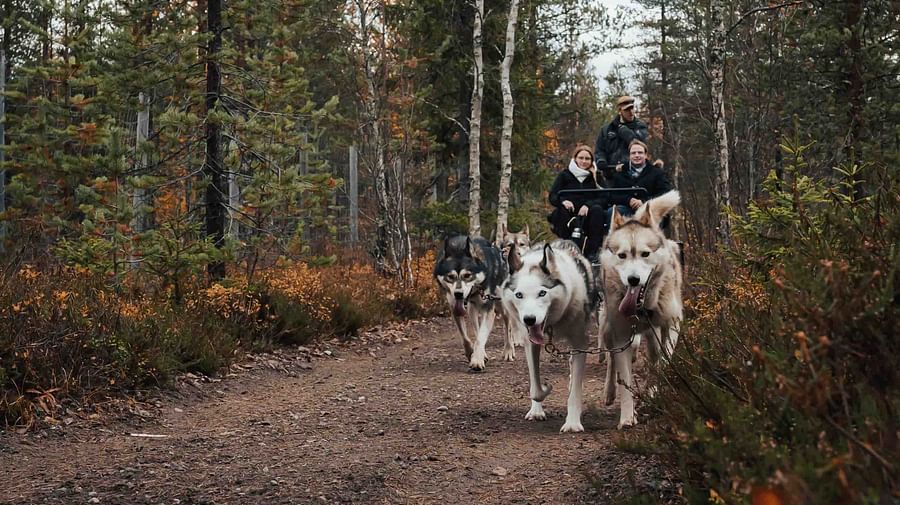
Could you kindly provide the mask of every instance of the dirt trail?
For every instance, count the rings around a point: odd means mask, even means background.
[[[526,364],[520,347],[515,362],[490,361],[484,373],[469,373],[454,329],[446,318],[383,331],[349,345],[334,345],[307,364],[307,354],[293,351],[249,361],[218,382],[187,378],[173,395],[137,406],[138,416],[110,424],[80,419],[66,426],[32,435],[0,434],[0,503],[209,504],[356,503],[621,503],[618,493],[671,496],[671,485],[653,459],[616,449],[616,409],[599,406],[603,367],[591,356],[584,389],[588,408],[584,418],[585,434],[558,434],[564,419],[567,390],[567,363],[543,355],[542,374],[556,389],[544,403],[549,415],[545,423],[524,420],[529,405]],[[489,341],[490,356],[500,356],[502,326]],[[133,437],[133,433],[165,436],[158,438]]]

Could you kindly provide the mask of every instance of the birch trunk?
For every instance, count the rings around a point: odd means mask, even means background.
[[[510,81],[510,74],[515,52],[515,39],[518,9],[518,0],[510,0],[505,47],[505,53],[501,68],[501,85],[503,100],[503,122],[501,140],[501,170],[499,184],[496,236],[498,243],[502,238],[503,231],[508,230],[508,214],[510,191],[510,183],[512,166],[511,155],[511,144],[514,116],[514,104]]]
[[[714,127],[715,149],[717,169],[715,184],[715,196],[718,215],[718,221],[717,234],[720,242],[727,243],[730,237],[730,224],[725,208],[730,206],[729,178],[729,150],[727,130],[725,118],[724,87],[725,53],[726,32],[724,22],[725,5],[723,0],[714,0],[711,10],[712,41],[708,56],[711,88],[711,101]]]
[[[480,211],[480,138],[483,92],[483,65],[482,42],[482,25],[484,13],[484,0],[475,0],[476,9],[473,33],[473,44],[474,50],[472,108],[471,114],[469,138],[469,170],[470,186],[469,209],[469,235],[474,236],[481,236]]]
[[[682,166],[682,157],[681,153],[682,133],[681,122],[682,114],[682,109],[680,106],[676,113],[674,121],[670,120],[668,125],[668,132],[671,139],[673,155],[673,163],[672,182],[676,189],[681,190]],[[672,239],[678,241],[684,240],[687,235],[686,230],[686,223],[684,211],[684,205],[679,205],[674,212],[672,232]]]
[[[380,40],[372,35],[377,14],[370,13],[374,6],[365,0],[358,0],[354,3],[358,11],[358,34],[361,47],[361,68],[366,89],[362,90],[363,130],[366,134],[363,142],[365,160],[372,174],[377,205],[377,213],[375,218],[376,234],[374,253],[376,270],[384,272],[391,270],[387,263],[389,256],[389,227],[387,181],[383,136],[381,125],[378,78],[381,52],[377,48],[373,48],[373,39]]]
[[[399,156],[395,156],[392,163],[388,163],[386,135],[388,130],[383,124],[382,111],[387,95],[384,83],[385,73],[386,30],[384,0],[359,0],[355,3],[359,11],[359,33],[362,51],[362,67],[365,84],[363,104],[365,128],[369,133],[366,143],[368,164],[372,171],[378,209],[376,219],[377,232],[375,250],[376,269],[390,275],[398,275],[405,281],[411,278],[411,244],[409,239],[403,195],[403,163]]]

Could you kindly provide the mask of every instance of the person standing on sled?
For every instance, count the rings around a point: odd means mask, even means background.
[[[596,163],[604,178],[608,179],[612,177],[612,167],[621,164],[627,164],[629,160],[629,145],[633,140],[648,141],[648,128],[646,124],[635,116],[635,98],[627,95],[620,97],[617,101],[618,114],[611,122],[603,127],[596,140],[595,149]]]

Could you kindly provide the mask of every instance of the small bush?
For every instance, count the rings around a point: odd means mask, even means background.
[[[70,268],[59,268],[54,272],[40,272],[28,265],[4,280],[0,292],[0,370],[0,413],[7,424],[30,426],[47,416],[52,417],[61,397],[89,397],[96,392],[164,384],[175,372],[190,371],[213,373],[234,357],[236,328],[223,327],[223,317],[214,311],[199,310],[193,305],[174,305],[167,299],[155,299],[133,294],[117,293],[107,285],[108,276]]]

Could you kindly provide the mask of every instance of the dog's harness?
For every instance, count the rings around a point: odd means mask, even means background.
[[[483,286],[479,285],[477,289],[472,291],[468,297],[463,301],[467,304],[470,297],[476,296],[480,296],[483,301],[499,301],[503,299],[501,297],[495,296],[489,293],[485,290]]]
[[[654,338],[660,340],[650,320],[654,313],[652,309],[643,308],[643,295],[639,295],[637,311],[633,315],[628,318],[631,320],[631,335],[627,343],[617,347],[609,348],[599,347],[584,349],[571,349],[567,351],[559,350],[552,342],[552,327],[547,329],[548,341],[544,346],[544,350],[549,354],[556,356],[572,356],[580,354],[604,354],[606,353],[615,354],[623,352],[631,346],[638,333],[637,328],[638,324],[643,320],[654,334]],[[642,291],[648,290],[656,270],[655,266],[651,271]],[[603,299],[608,300],[604,289]],[[604,278],[601,285],[605,286],[605,280]]]
[[[565,356],[572,356],[580,354],[606,354],[604,353],[617,354],[623,352],[632,345],[637,334],[637,326],[641,319],[637,313],[631,317],[631,335],[627,343],[617,347],[610,348],[606,348],[599,346],[586,349],[571,349],[567,351],[559,350],[552,342],[552,328],[547,328],[547,333],[549,338],[547,343],[544,344],[544,350],[549,354],[560,357]],[[649,319],[648,313],[652,314],[652,311],[644,313],[644,320],[648,325],[656,338],[656,333]]]

